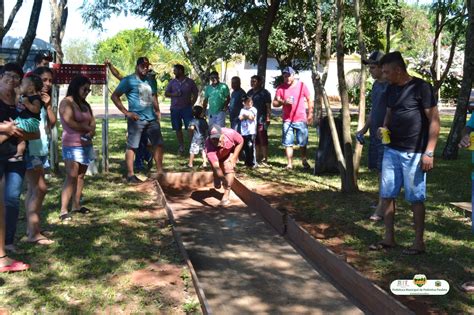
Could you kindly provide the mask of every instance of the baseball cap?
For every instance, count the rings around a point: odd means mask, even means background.
[[[218,125],[213,125],[211,129],[210,130],[210,138],[213,139],[219,139],[222,134],[222,130],[220,126]]]
[[[362,61],[364,65],[371,64],[379,64],[379,63],[381,59],[384,55],[385,54],[379,51],[373,51],[370,55],[368,59],[365,59]]]
[[[37,64],[43,60],[48,60],[46,61],[52,62],[53,60],[51,53],[46,52],[42,52],[35,55],[34,62]]]
[[[142,65],[147,66],[151,65],[150,64],[150,63],[147,57],[140,57],[137,59],[136,66]]]
[[[294,75],[296,73],[294,69],[291,67],[287,67],[282,70],[282,74],[289,73],[287,74]]]

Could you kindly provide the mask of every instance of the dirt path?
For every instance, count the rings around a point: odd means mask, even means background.
[[[257,214],[249,210],[237,196],[232,195],[232,204],[226,208],[217,207],[221,194],[212,188],[205,187],[194,191],[173,190],[164,188],[167,199],[176,217],[177,229],[181,234],[190,258],[193,263],[213,312],[219,314],[325,314],[329,313],[346,314],[359,314],[363,312],[307,262]]]

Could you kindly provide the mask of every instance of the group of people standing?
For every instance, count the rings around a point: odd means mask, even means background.
[[[57,119],[51,103],[51,91],[53,84],[53,72],[48,66],[52,56],[40,54],[35,57],[35,69],[25,74],[17,63],[8,63],[0,68],[0,188],[0,268],[0,272],[24,271],[30,268],[29,264],[11,259],[6,253],[16,253],[15,239],[20,206],[20,197],[23,187],[23,182],[26,178],[25,206],[27,227],[26,234],[26,242],[42,245],[49,245],[55,242],[40,229],[40,213],[47,190],[45,175],[49,166],[49,140],[50,130],[55,126]],[[84,176],[92,157],[92,138],[95,132],[95,120],[86,98],[90,90],[90,80],[80,75],[71,81],[66,96],[59,105],[59,114],[63,128],[62,148],[66,169],[66,176],[61,195],[61,207],[59,219],[62,221],[71,220],[69,205],[72,198],[72,211],[83,213],[91,211],[79,204],[84,183]]]

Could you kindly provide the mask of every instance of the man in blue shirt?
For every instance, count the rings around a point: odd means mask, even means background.
[[[134,175],[133,161],[135,156],[135,151],[139,146],[141,136],[144,132],[151,143],[153,151],[153,156],[156,163],[158,175],[163,172],[162,166],[163,154],[163,140],[159,121],[160,117],[160,111],[157,96],[157,89],[156,82],[152,81],[147,75],[149,71],[150,65],[148,58],[144,57],[137,58],[135,71],[134,73],[122,79],[112,95],[111,98],[115,105],[127,117],[127,145],[125,157],[127,169],[127,181],[130,183],[138,183],[142,181]],[[128,101],[128,111],[124,106],[119,97],[125,94]]]

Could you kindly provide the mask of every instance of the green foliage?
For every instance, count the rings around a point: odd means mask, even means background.
[[[449,73],[446,78],[441,87],[441,96],[443,99],[454,100],[458,98],[461,86],[462,79],[460,78],[456,75],[452,73]]]
[[[153,65],[153,69],[157,74],[158,84],[159,90],[163,89],[166,85],[172,73],[172,66],[177,63],[182,63],[189,71],[189,66],[181,54],[172,51],[165,47],[154,33],[146,29],[143,28],[139,29],[121,31],[112,37],[99,42],[95,48],[94,60],[98,63],[103,63],[105,59],[109,59],[116,68],[120,71],[122,75],[127,75],[134,72],[137,58],[143,56],[147,56]],[[116,86],[118,82],[115,78],[112,78],[112,87]]]
[[[64,63],[81,64],[93,63],[94,46],[88,39],[84,38],[77,38],[64,43],[63,45],[64,59]]]

